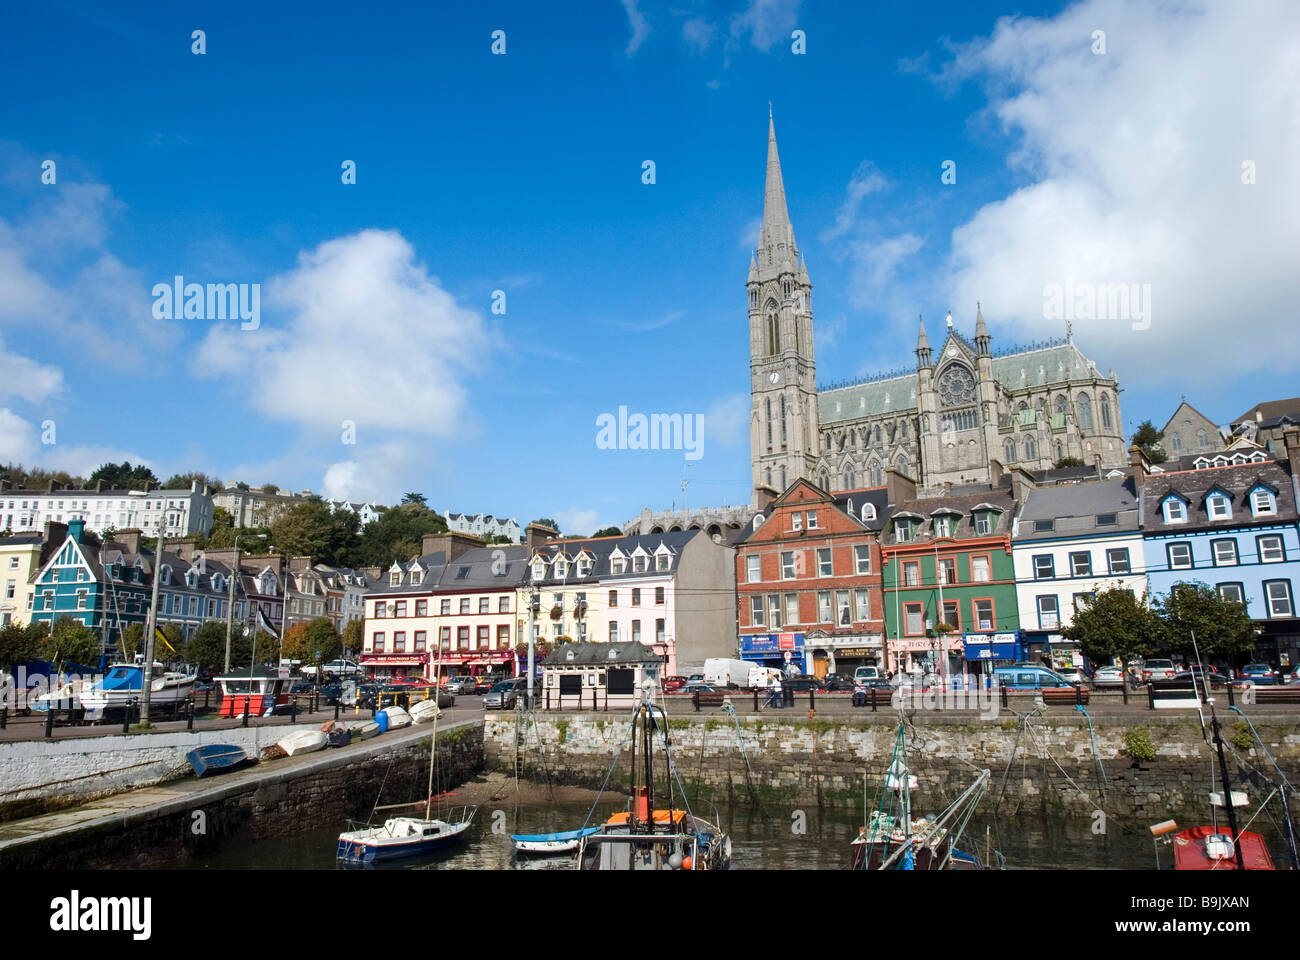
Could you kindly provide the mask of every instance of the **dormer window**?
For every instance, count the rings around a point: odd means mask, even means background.
[[[670,558],[668,554],[662,552],[656,559],[657,571],[668,571],[670,564]]]
[[[912,525],[910,520],[897,520],[895,526],[896,538],[899,543],[912,542]]]
[[[1257,487],[1251,494],[1250,500],[1252,511],[1255,516],[1276,514],[1276,502],[1272,491],[1264,487]]]
[[[753,531],[757,531],[761,525],[764,519],[762,514],[756,514],[752,521],[752,527]]]
[[[1185,523],[1187,519],[1186,506],[1182,500],[1176,497],[1168,497],[1163,504],[1165,523]]]
[[[874,521],[876,518],[876,511],[874,505],[869,503],[864,503],[861,509],[860,515],[863,522]]]
[[[167,586],[171,585],[171,568],[168,566],[163,566],[161,573],[161,584]]]
[[[623,574],[625,571],[625,560],[621,558],[613,558],[611,561],[611,571],[615,574]]]
[[[633,562],[634,566],[634,571],[638,573],[642,573],[646,571],[646,557],[639,555],[635,557]]]
[[[568,572],[568,562],[562,559],[556,559],[554,566],[554,576],[560,578],[566,577]]]
[[[973,522],[975,531],[977,535],[984,536],[990,535],[996,522],[996,515],[993,511],[986,510],[977,512],[973,516]]]
[[[400,585],[402,575],[400,571],[395,569],[390,572],[390,586],[396,586]]]
[[[950,537],[952,534],[952,518],[947,515],[942,515],[934,518],[933,525],[934,535],[937,537]]]
[[[1227,496],[1221,493],[1212,493],[1207,500],[1207,508],[1210,520],[1215,520],[1230,519],[1232,515],[1231,505]]]
[[[192,569],[186,572],[185,579],[186,585],[191,588],[197,587],[198,573]]]

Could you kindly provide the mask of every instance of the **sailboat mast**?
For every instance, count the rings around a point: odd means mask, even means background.
[[[649,833],[655,833],[653,783],[653,760],[651,750],[650,717],[649,708],[647,703],[643,726],[644,744],[644,756],[647,798],[647,813],[649,824]]]
[[[426,821],[430,819],[432,800],[433,774],[436,752],[436,735],[438,719],[438,712],[435,710],[431,735],[431,747],[428,780],[428,784],[425,817]],[[435,708],[437,704],[437,694],[435,690]]]
[[[1212,729],[1217,750],[1221,782],[1228,820],[1232,835],[1238,870],[1245,870],[1232,795],[1229,782],[1219,722],[1211,704]]]

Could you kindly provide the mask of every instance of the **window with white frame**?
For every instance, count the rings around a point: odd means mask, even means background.
[[[956,563],[954,558],[940,558],[937,563],[938,577],[939,583],[945,585],[956,584]]]
[[[770,626],[775,629],[779,629],[782,625],[781,610],[781,599],[780,595],[774,594],[768,596],[768,613]]]
[[[860,622],[871,620],[870,612],[869,591],[865,590],[855,590],[856,612],[856,620]]]
[[[1267,581],[1263,583],[1268,614],[1269,618],[1288,618],[1294,616],[1294,609],[1292,601],[1290,580],[1277,580],[1275,581]]]
[[[786,624],[796,624],[800,622],[798,599],[798,594],[792,593],[784,595],[785,610],[784,615],[784,620]]]
[[[1281,536],[1275,535],[1257,537],[1257,545],[1260,563],[1273,563],[1282,562],[1286,559],[1284,546]]]
[[[837,621],[838,625],[843,626],[851,624],[850,598],[850,591],[846,590],[840,590],[836,592],[836,601]]]
[[[794,579],[796,576],[796,570],[795,555],[793,551],[785,551],[780,554],[782,574],[782,579]]]
[[[876,519],[876,510],[873,504],[867,503],[862,505],[860,513],[860,517],[863,522],[872,521]]]
[[[833,575],[832,551],[829,548],[817,549],[817,556],[819,576],[824,577],[828,577]]]
[[[1168,497],[1163,504],[1165,523],[1184,523],[1187,519],[1186,507],[1183,501],[1176,497]]]
[[[948,515],[944,514],[933,518],[933,529],[935,537],[950,537],[952,518]]]
[[[1235,540],[1226,539],[1213,541],[1212,546],[1213,561],[1215,566],[1237,565],[1238,561],[1237,545]]]
[[[903,576],[904,586],[909,587],[916,587],[920,585],[920,564],[916,561],[912,561],[903,563]]]
[[[986,556],[972,556],[971,561],[972,582],[990,582],[991,578],[990,559]]]
[[[1044,595],[1037,598],[1037,603],[1040,629],[1054,630],[1059,628],[1059,602],[1056,595]]]
[[[1034,579],[1038,580],[1045,579],[1050,579],[1054,577],[1054,559],[1052,555],[1036,555],[1033,557]]]
[[[816,510],[809,510],[807,513],[807,529],[818,529],[818,518]]]
[[[750,596],[750,626],[764,626],[764,613],[763,598],[760,596]]]
[[[1086,552],[1072,552],[1069,556],[1072,577],[1087,577],[1092,575],[1091,562],[1091,553]]]
[[[871,573],[871,554],[869,545],[858,545],[854,547],[855,555],[855,563],[856,573],[860,575]]]
[[[1270,490],[1259,486],[1251,494],[1252,511],[1255,516],[1276,514],[1276,506],[1273,494]]]
[[[818,623],[830,623],[832,618],[831,605],[831,595],[829,591],[819,591],[817,595],[818,601]]]
[[[746,558],[747,582],[761,582],[761,557],[756,555],[752,555]]]
[[[991,512],[986,510],[975,514],[974,519],[974,527],[977,535],[986,536],[991,533],[993,525]]]
[[[1106,551],[1108,566],[1108,572],[1113,575],[1122,574],[1129,574],[1131,570],[1129,552],[1127,548],[1111,548]]]
[[[1231,506],[1227,496],[1219,493],[1216,493],[1209,496],[1207,500],[1207,507],[1210,520],[1230,519],[1232,515]]]
[[[1193,566],[1191,545],[1184,542],[1170,543],[1167,548],[1168,558],[1169,569],[1189,569]]]
[[[912,538],[912,530],[911,521],[906,519],[896,521],[895,526],[896,540],[901,543],[911,542]]]
[[[1244,591],[1243,584],[1239,583],[1221,583],[1217,585],[1217,590],[1221,598],[1234,602],[1244,604]]]
[[[799,531],[803,529],[803,515],[802,511],[794,511],[791,515],[792,526],[791,529],[795,531]]]

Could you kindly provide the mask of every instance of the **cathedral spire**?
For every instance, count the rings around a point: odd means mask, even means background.
[[[769,130],[763,223],[760,234],[759,246],[766,266],[775,266],[788,260],[792,266],[798,262],[798,256],[787,206],[772,115],[769,105]]]
[[[929,341],[924,327],[923,318],[918,317],[919,323],[919,331],[916,352],[918,359],[918,368],[925,366],[929,366],[931,361],[931,350]]]

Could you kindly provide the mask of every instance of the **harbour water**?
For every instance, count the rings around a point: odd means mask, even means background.
[[[1147,823],[1108,823],[1102,833],[1091,818],[1063,818],[1020,813],[1013,818],[981,817],[977,810],[959,847],[987,861],[989,849],[999,852],[1007,869],[1154,869],[1155,855]],[[849,861],[849,845],[862,822],[861,810],[756,811],[748,807],[722,807],[716,812],[733,840],[733,869],[844,869]],[[565,869],[573,866],[570,858],[515,859],[509,833],[539,833],[573,829],[585,823],[591,803],[509,805],[481,805],[466,841],[452,852],[397,863],[384,869]],[[279,839],[233,840],[216,853],[174,866],[201,869],[335,869],[336,838],[348,825],[341,824]],[[1258,821],[1250,827],[1262,833],[1275,853],[1283,849],[1271,823],[1261,826]],[[591,823],[624,808],[622,801],[601,802]],[[695,811],[710,820],[715,815],[712,805]],[[1169,847],[1161,848],[1162,865],[1171,864]]]

